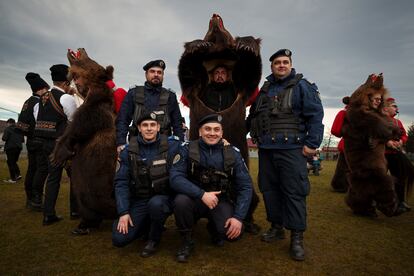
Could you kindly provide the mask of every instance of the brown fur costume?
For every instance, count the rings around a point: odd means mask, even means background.
[[[85,101],[74,114],[73,120],[57,143],[53,155],[54,163],[62,163],[72,157],[72,174],[71,179],[75,196],[79,205],[79,212],[82,219],[79,229],[98,225],[103,218],[114,218],[116,214],[115,202],[112,196],[116,160],[117,156],[115,138],[115,116],[113,112],[113,94],[105,82],[112,79],[113,67],[109,65],[106,69],[89,58],[84,49],[79,49],[76,53],[69,51],[68,56],[70,64],[69,76],[78,78],[82,77],[88,90]]]
[[[221,17],[214,13],[209,24],[209,28],[204,38],[185,43],[185,50],[179,62],[178,73],[183,94],[182,102],[190,108],[190,140],[198,139],[199,135],[197,125],[199,120],[208,114],[217,113],[222,115],[223,137],[239,149],[243,158],[248,166],[248,150],[246,138],[247,132],[245,123],[246,107],[258,93],[257,88],[261,78],[260,39],[256,39],[250,36],[234,38],[225,28]],[[200,100],[200,96],[205,90],[212,76],[208,72],[216,66],[225,64],[230,70],[230,77],[238,97],[229,108],[219,112],[209,108]],[[246,232],[257,233],[259,227],[253,224],[253,213],[257,206],[259,201],[258,195],[254,191],[250,207],[245,220]]]
[[[397,200],[394,187],[393,179],[387,173],[387,165],[384,154],[385,148],[385,144],[388,140],[398,137],[399,131],[398,127],[391,127],[386,116],[381,113],[382,107],[382,103],[377,109],[371,108],[370,99],[374,94],[380,94],[384,101],[388,91],[384,88],[382,75],[370,75],[365,83],[358,88],[352,95],[350,99],[350,105],[345,118],[343,128],[343,135],[345,143],[345,156],[350,172],[348,175],[348,182],[351,184],[346,197],[346,202],[355,214],[375,216],[374,200],[376,204],[376,208],[388,216],[393,216],[397,206]]]
[[[237,37],[235,40],[230,33],[225,29],[222,19],[219,15],[214,14],[211,18],[209,28],[203,40],[200,39],[185,43],[185,50],[179,62],[179,79],[183,93],[184,103],[190,107],[190,140],[198,139],[199,135],[197,125],[199,120],[205,116],[212,113],[218,113],[222,115],[223,121],[224,138],[228,140],[231,144],[239,148],[244,159],[248,164],[248,151],[246,137],[247,134],[245,125],[246,107],[250,96],[255,95],[261,76],[260,39],[255,39],[251,36],[247,37]],[[201,101],[199,97],[206,87],[209,81],[209,75],[206,68],[213,68],[220,64],[230,65],[232,68],[230,76],[238,95],[234,103],[228,108],[220,112],[216,112],[208,107]]]

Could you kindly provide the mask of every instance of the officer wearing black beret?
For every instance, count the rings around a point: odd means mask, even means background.
[[[131,137],[130,142],[120,154],[120,164],[116,173],[115,180],[115,196],[119,218],[114,222],[112,236],[113,245],[119,247],[123,247],[136,239],[145,229],[149,229],[148,241],[141,253],[141,257],[149,257],[156,252],[161,239],[164,224],[168,216],[172,214],[173,198],[173,194],[169,187],[169,182],[168,171],[174,157],[177,152],[180,145],[178,138],[173,139],[159,133],[160,125],[157,120],[157,114],[153,112],[147,112],[137,120],[138,135]]]
[[[289,58],[290,62],[291,60],[292,52],[288,49],[281,49],[279,50],[272,55],[269,59],[270,62],[273,62],[274,59],[281,56],[285,56]]]
[[[153,67],[159,67],[163,69],[161,70],[165,70],[166,66],[164,61],[162,60],[154,60],[147,63],[147,64],[143,66],[143,70],[145,71],[149,71],[147,70]]]
[[[177,253],[177,262],[187,262],[194,245],[192,236],[193,227],[197,220],[203,217],[209,218],[208,229],[215,245],[222,246],[225,240],[234,240],[240,237],[244,220],[248,211],[252,195],[252,182],[246,166],[238,149],[230,145],[223,145],[222,115],[212,114],[202,118],[199,122],[199,139],[186,143],[180,148],[180,152],[174,158],[172,167],[170,171],[170,187],[178,193],[174,201],[174,213],[177,227],[182,237],[182,244]]]
[[[160,132],[164,134],[177,136],[183,142],[184,136],[182,127],[181,118],[182,118],[177,99],[176,94],[170,90],[162,87],[164,72],[166,66],[164,60],[153,60],[142,66],[145,73],[146,81],[144,86],[136,86],[129,90],[122,103],[116,122],[116,131],[118,151],[119,153],[126,143],[126,138],[129,131],[130,135],[137,135],[136,123],[144,113],[152,111],[156,111],[158,115],[157,118],[161,126]],[[132,128],[128,128],[133,120]]]
[[[267,219],[271,224],[270,229],[262,235],[262,241],[269,242],[284,238],[284,228],[291,230],[291,238],[290,255],[295,260],[301,261],[305,259],[305,255],[303,243],[303,233],[306,228],[306,197],[309,192],[309,183],[307,175],[306,157],[314,155],[322,140],[324,127],[322,121],[324,113],[317,86],[303,78],[303,74],[297,74],[292,65],[292,52],[287,49],[280,49],[270,57],[272,75],[268,76],[255,102],[251,107],[247,122],[251,137],[259,146],[259,187],[262,192],[267,213]]]

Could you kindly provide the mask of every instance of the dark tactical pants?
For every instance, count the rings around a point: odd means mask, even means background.
[[[309,194],[310,186],[307,174],[307,160],[302,153],[302,148],[298,149],[281,150],[271,149],[259,149],[259,176],[258,174],[259,187],[263,195],[267,216],[267,220],[272,223],[280,225],[292,230],[304,231],[306,228],[306,196]]]
[[[132,221],[134,225],[134,227],[128,226],[128,234],[123,234],[117,231],[117,227],[119,219],[115,220],[113,224],[112,237],[113,246],[122,247],[130,243],[136,239],[141,235],[149,228],[149,234],[148,239],[156,242],[160,242],[164,224],[168,216],[172,214],[172,199],[166,195],[156,195],[148,199],[131,200],[131,206],[129,212]]]
[[[233,205],[225,200],[220,199],[218,204],[215,208],[211,210],[199,199],[195,199],[183,194],[178,194],[174,201],[174,213],[177,227],[179,231],[191,231],[195,223],[201,218],[209,218],[209,227],[215,227],[215,229],[209,229],[210,233],[215,235],[224,240],[226,237],[227,228],[224,227],[227,220],[233,216],[234,210]]]

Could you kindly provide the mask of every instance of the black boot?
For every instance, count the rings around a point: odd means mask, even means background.
[[[262,234],[261,239],[262,241],[267,242],[271,242],[275,240],[281,240],[285,238],[285,233],[284,229],[281,225],[273,224],[272,223],[272,227],[269,230]]]
[[[41,212],[43,211],[42,196],[40,195],[35,195],[30,202],[30,209],[34,211]]]
[[[261,227],[255,223],[254,224],[253,220],[251,221],[244,221],[244,231],[253,235],[256,235],[260,233],[261,229]]]
[[[212,244],[216,246],[220,247],[224,246],[224,240],[225,238],[220,235],[217,230],[214,223],[210,220],[208,220],[207,227],[208,232],[209,232]]]
[[[151,240],[149,240],[144,248],[141,253],[140,256],[146,258],[151,256],[155,254],[157,250],[158,242]]]
[[[182,237],[182,244],[178,250],[177,252],[177,256],[176,258],[177,262],[183,263],[188,262],[188,259],[194,247],[194,242],[192,239],[192,231],[190,230],[186,231],[180,231],[180,233]]]
[[[304,261],[305,257],[305,253],[303,243],[303,231],[292,230],[291,232],[291,236],[290,253],[291,258],[297,261]]]

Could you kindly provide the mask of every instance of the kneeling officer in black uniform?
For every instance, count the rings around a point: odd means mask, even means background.
[[[252,182],[248,171],[238,149],[229,145],[224,145],[222,140],[223,132],[221,122],[221,115],[211,114],[201,119],[199,123],[199,129],[200,139],[186,143],[180,148],[180,152],[174,158],[170,173],[170,185],[177,193],[175,200],[174,214],[178,229],[183,239],[183,243],[177,253],[177,262],[186,262],[194,246],[192,238],[192,230],[195,223],[199,218],[204,217],[209,219],[208,227],[214,242],[218,245],[223,245],[224,240],[233,240],[239,237],[242,231],[243,222],[249,207],[252,195]]]
[[[120,166],[115,177],[115,195],[119,219],[114,222],[113,229],[112,240],[114,246],[121,247],[127,245],[149,228],[149,239],[141,254],[142,257],[148,257],[154,254],[160,241],[165,221],[172,212],[173,196],[169,187],[169,177],[168,172],[172,158],[178,151],[180,143],[177,138],[168,138],[164,135],[159,133],[161,125],[157,122],[156,113],[146,113],[136,122],[139,132],[138,136],[131,137],[130,144],[120,153]]]

